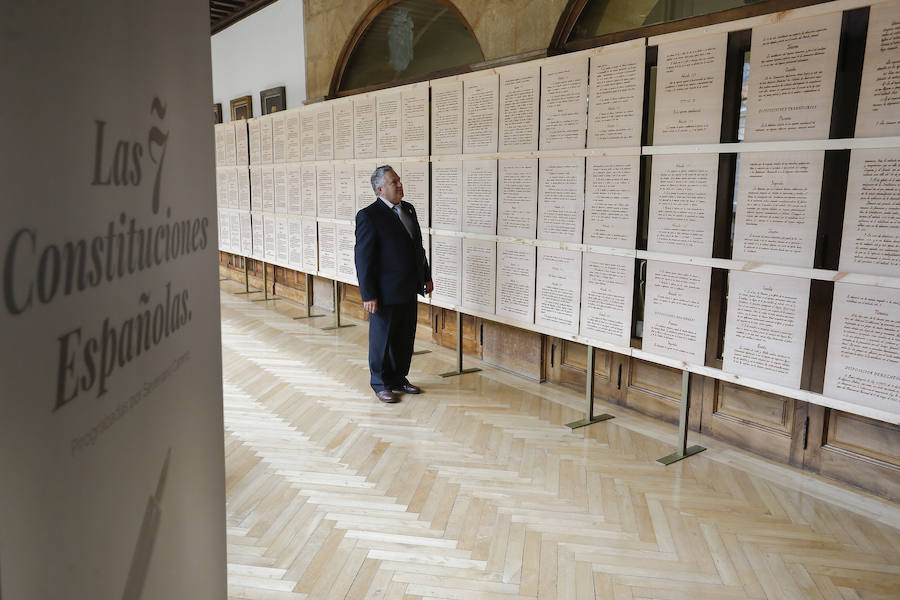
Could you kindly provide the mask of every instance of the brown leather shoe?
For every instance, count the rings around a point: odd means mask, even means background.
[[[376,392],[376,396],[381,402],[386,403],[396,403],[400,401],[400,398],[394,394],[391,390],[383,390]]]
[[[422,389],[415,385],[408,382],[398,385],[392,387],[392,391],[395,393],[401,393],[418,394],[422,393]]]

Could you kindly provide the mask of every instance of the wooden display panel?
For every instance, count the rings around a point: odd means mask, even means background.
[[[797,278],[736,271],[729,273],[728,307],[725,331],[723,370],[750,378],[800,389],[802,373],[810,289],[810,280]]]
[[[466,79],[463,84],[464,95],[463,138],[463,153],[467,154],[476,153],[493,153],[498,150],[499,85],[499,75],[489,75],[482,77]]]
[[[301,161],[300,122],[300,111],[295,109],[284,112],[285,134],[285,138],[284,161],[290,163],[295,163]]]
[[[900,290],[856,285],[840,282],[835,283],[825,376],[824,394],[857,405],[879,409],[891,414],[900,416],[900,351],[897,344],[900,339]]]
[[[586,141],[588,60],[587,56],[579,56],[575,58],[556,59],[544,63],[541,67],[540,150],[568,149],[584,149]]]
[[[376,95],[376,154],[378,158],[400,156],[402,147],[401,134],[401,95],[398,91],[389,93],[380,93]]]
[[[592,157],[587,158],[586,171],[584,233],[584,243],[618,248],[634,248],[636,243],[640,169],[640,158],[636,156]]]
[[[538,220],[537,225],[538,239],[581,243],[582,237],[584,206],[584,179],[585,159],[581,157],[573,158],[543,158],[539,160]]]
[[[511,152],[534,151],[538,149],[539,133],[540,85],[540,66],[519,66],[501,69],[499,77],[499,125],[498,144],[500,152]]]
[[[840,37],[842,13],[835,13],[755,27],[752,34],[753,44],[750,60],[750,75],[745,133],[745,141],[765,141],[807,139],[827,139],[831,120],[831,110]]]
[[[312,161],[316,160],[316,153],[317,139],[316,124],[317,118],[316,111],[316,107],[307,107],[300,110],[300,134],[301,156],[301,161]]]
[[[286,136],[286,131],[285,114],[280,112],[270,116],[272,128],[272,154],[274,163],[281,163],[285,162]]]
[[[354,99],[354,155],[356,159],[375,158],[376,154],[376,97],[367,95]]]
[[[498,161],[498,235],[533,239],[537,236],[538,159],[502,160]]]
[[[536,248],[522,244],[498,242],[497,247],[497,264],[496,315],[503,317],[510,318],[522,323],[534,324],[534,310],[536,271]]]
[[[641,145],[646,48],[642,39],[620,45],[606,46],[601,54],[590,56],[587,148],[605,148]]]
[[[741,154],[738,178],[733,250],[733,259],[805,267],[813,267],[824,163],[824,151],[806,152],[766,152]]]
[[[489,314],[493,314],[495,309],[497,247],[496,242],[476,239],[462,239],[462,272],[461,303],[462,307]]]
[[[653,141],[654,145],[713,143],[719,142],[720,137],[727,42],[727,34],[714,34],[688,40],[659,45]]]
[[[421,85],[402,91],[402,118],[401,122],[402,156],[406,157],[419,156],[427,156],[429,152],[429,87]]]
[[[315,160],[332,160],[334,157],[334,129],[331,103],[325,103],[325,106],[319,107],[315,110],[315,134],[316,138],[315,151]]]
[[[852,150],[851,154],[839,267],[841,271],[847,271],[896,277],[900,275],[900,148]]]
[[[420,228],[424,232],[429,226],[430,175],[428,162],[420,161],[402,162],[402,181],[404,192],[404,200],[412,204],[415,209],[417,218]]]
[[[634,259],[630,257],[585,253],[582,262],[580,336],[627,347],[630,343],[634,269]]]
[[[658,155],[653,157],[651,183],[651,195],[648,240],[648,251],[697,256],[711,256],[712,252],[715,212],[715,206],[719,158],[717,154],[695,154],[691,155]]]
[[[432,302],[437,305],[455,307],[459,305],[461,294],[461,268],[462,240],[458,237],[433,235],[431,243],[432,253],[432,262],[431,266],[434,289],[432,296]]]
[[[355,172],[353,163],[337,163],[333,164],[334,172],[335,218],[339,219],[350,220],[354,219],[356,213],[355,192]]]
[[[462,231],[472,233],[495,234],[497,230],[497,160],[463,160],[462,219]]]
[[[872,5],[869,16],[868,30],[855,130],[856,137],[880,137],[900,135],[900,42],[900,3]]]
[[[647,352],[698,365],[704,365],[711,271],[708,267],[671,263],[649,260],[646,267],[646,297],[644,313],[642,349]]]
[[[535,318],[535,324],[563,333],[577,334],[579,325],[580,301],[580,290],[582,253],[577,251],[537,247]]]
[[[431,87],[431,149],[432,155],[457,155],[462,153],[463,121],[463,85],[461,81],[453,80],[449,81],[433,81]]]
[[[462,161],[454,160],[438,161],[432,163],[432,228],[454,231],[460,231],[462,223]]]
[[[352,98],[332,103],[334,139],[333,149],[334,159],[350,159],[354,158],[354,106]]]

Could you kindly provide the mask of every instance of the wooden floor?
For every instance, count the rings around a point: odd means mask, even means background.
[[[834,600],[900,598],[900,507],[701,438],[708,451],[666,468],[654,461],[673,450],[676,429],[615,407],[599,406],[619,418],[573,432],[562,424],[581,417],[579,396],[555,386],[541,385],[486,367],[483,372],[444,380],[434,374],[454,368],[454,354],[419,340],[416,346],[436,350],[414,358],[411,380],[427,390],[396,405],[379,404],[368,386],[365,325],[333,331],[320,331],[334,319],[291,320],[304,309],[283,301],[254,303],[233,294],[240,286],[223,281],[222,306],[229,598],[277,599],[450,598],[456,599],[581,598],[625,599],[810,598]]]

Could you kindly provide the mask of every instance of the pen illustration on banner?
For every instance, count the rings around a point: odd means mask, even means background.
[[[154,495],[150,496],[144,515],[122,598],[124,600],[138,600],[141,596],[157,534],[161,517],[161,502],[171,455],[171,448],[169,448],[164,461]]]

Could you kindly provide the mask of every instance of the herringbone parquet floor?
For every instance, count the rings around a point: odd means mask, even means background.
[[[495,370],[443,380],[434,374],[454,368],[454,354],[442,349],[414,358],[412,379],[427,390],[396,405],[380,405],[368,387],[365,325],[323,333],[331,316],[309,322],[290,319],[304,311],[285,302],[256,303],[222,292],[229,597],[260,599],[469,599],[572,598],[689,600],[754,598],[846,600],[900,597],[900,508],[709,442],[709,451],[667,468],[654,461],[672,450],[675,429],[631,414],[573,432],[562,424],[580,417],[577,396],[557,387],[528,382]],[[225,282],[222,290],[237,291],[238,286]]]

